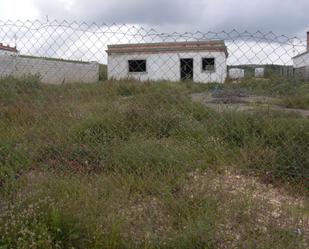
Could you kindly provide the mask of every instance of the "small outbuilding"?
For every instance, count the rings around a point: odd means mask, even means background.
[[[17,47],[12,47],[8,45],[4,45],[3,43],[0,43],[0,55],[16,55],[18,52],[16,48]]]
[[[204,83],[217,82],[223,84],[227,76],[227,62],[228,52],[224,41],[218,41],[176,42],[152,43],[128,44],[109,45],[107,50],[108,56],[108,78],[117,80],[122,79],[135,79],[143,81],[154,81],[165,80],[174,81],[187,80]]]
[[[307,49],[305,52],[293,57],[293,61],[294,73],[295,77],[304,80],[309,80],[309,32],[307,32]]]
[[[243,79],[245,76],[245,70],[241,68],[233,68],[229,69],[229,78],[235,80]]]
[[[255,77],[258,78],[263,78],[265,74],[265,69],[263,68],[255,68]]]

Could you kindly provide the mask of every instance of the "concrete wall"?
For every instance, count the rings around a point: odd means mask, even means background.
[[[265,69],[263,68],[255,68],[255,77],[259,78],[263,78],[265,74]]]
[[[293,58],[293,62],[294,68],[299,68],[309,66],[309,52],[307,53],[306,53],[300,56]]]
[[[17,55],[18,53],[10,51],[5,51],[7,50],[0,49],[0,55]]]
[[[14,56],[5,55],[1,54],[3,55],[0,55],[0,77],[5,77],[11,75],[13,75],[15,70],[15,65],[16,61]]]
[[[4,77],[10,75],[17,77],[29,74],[39,74],[43,83],[60,84],[64,83],[81,82],[87,83],[91,82],[95,82],[99,80],[99,67],[98,63],[94,62],[90,63],[70,62],[57,60],[52,60],[40,58],[31,58],[19,56],[0,55],[0,77]]]
[[[296,79],[305,80],[305,81],[309,81],[309,66],[305,67],[297,68],[294,69],[294,75]]]
[[[229,69],[229,77],[232,79],[241,79],[245,77],[245,70],[240,68],[233,68]]]
[[[293,57],[294,74],[296,79],[307,80],[309,80],[309,52],[294,58]]]
[[[132,78],[143,81],[152,80],[156,81],[159,80],[180,81],[180,58],[193,58],[194,61],[193,66],[193,80],[196,82],[200,82],[204,83],[215,82],[223,83],[225,81],[227,74],[226,55],[222,52],[186,52],[184,53],[179,53],[141,54],[112,54],[108,56],[108,75],[109,79],[123,79]],[[147,66],[147,73],[129,73],[128,60],[133,60],[135,59],[146,60]],[[202,71],[202,57],[211,57],[215,58],[215,72],[206,72]]]

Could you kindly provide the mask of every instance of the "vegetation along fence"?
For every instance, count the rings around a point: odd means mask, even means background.
[[[241,32],[236,30],[216,32],[161,32],[137,25],[127,25],[48,21],[0,21],[0,248],[309,248],[308,190],[309,172],[309,39],[278,35],[271,32]]]

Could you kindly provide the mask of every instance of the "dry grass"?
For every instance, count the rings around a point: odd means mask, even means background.
[[[188,182],[183,189],[188,198],[197,198],[202,199],[214,193],[224,196],[224,202],[220,206],[220,211],[225,218],[224,222],[221,226],[219,233],[223,243],[217,248],[238,248],[245,244],[248,237],[248,228],[246,223],[242,224],[243,217],[239,220],[237,216],[238,212],[243,212],[243,216],[249,216],[251,220],[250,223],[255,224],[253,229],[256,233],[260,233],[264,236],[272,236],[271,233],[275,230],[282,230],[289,231],[303,237],[302,246],[306,249],[309,245],[309,219],[307,211],[309,203],[307,197],[292,195],[282,188],[275,187],[270,184],[261,183],[259,179],[252,176],[244,175],[228,170],[218,175],[210,172],[204,172],[196,171],[189,174]],[[238,211],[233,208],[233,203],[240,206]]]
[[[258,112],[253,114],[233,112],[219,113],[191,101],[190,94],[194,92],[209,91],[209,87],[190,84],[162,82],[157,83],[107,82],[103,84],[51,86],[44,86],[32,79],[23,81],[9,79],[0,83],[2,91],[0,95],[0,182],[1,186],[0,219],[0,248],[145,248],[305,248],[308,244],[308,203],[306,185],[308,159],[307,154],[308,120],[297,116]]]

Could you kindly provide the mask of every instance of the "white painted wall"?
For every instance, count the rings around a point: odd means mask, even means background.
[[[131,78],[143,81],[151,80],[156,81],[160,80],[179,81],[180,79],[180,59],[185,58],[193,58],[194,63],[193,64],[194,70],[193,81],[204,83],[215,82],[224,83],[227,75],[226,55],[222,52],[180,52],[180,53],[142,54],[112,54],[108,56],[108,75],[109,79],[126,79]],[[134,60],[145,59],[147,64],[147,73],[129,73],[128,60]],[[215,72],[202,72],[202,57],[211,57],[215,58]]]
[[[309,65],[309,52],[305,54],[295,58],[293,58],[293,62],[294,68],[308,67]]]
[[[15,52],[5,50],[1,49],[0,50],[0,55],[17,55],[17,53]]]
[[[309,52],[295,58],[293,58],[293,62],[295,77],[299,79],[305,80],[309,80]]]
[[[245,74],[245,70],[240,68],[232,68],[230,69],[229,70],[229,77],[232,79],[240,79],[244,78]]]
[[[5,77],[11,75],[13,75],[13,73],[15,69],[15,57],[2,54],[1,56],[0,54],[0,77]]]
[[[4,77],[10,75],[17,77],[30,74],[39,74],[43,83],[60,84],[65,83],[80,82],[87,83],[91,82],[95,82],[99,80],[99,65],[95,62],[89,63],[69,62],[52,60],[48,60],[40,58],[28,58],[17,56],[4,55],[0,55],[0,77]]]
[[[264,68],[255,68],[255,77],[260,78],[264,77],[264,72],[265,72]]]

